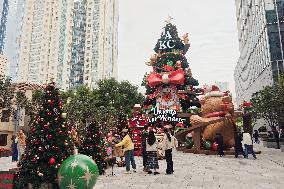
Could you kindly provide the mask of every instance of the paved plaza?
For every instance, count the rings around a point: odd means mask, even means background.
[[[128,175],[123,174],[126,168],[114,167],[114,176],[111,176],[111,169],[108,169],[106,175],[99,177],[95,189],[169,189],[185,189],[206,188],[210,189],[219,188],[230,189],[234,188],[247,189],[279,189],[284,187],[284,153],[280,152],[280,150],[265,148],[260,145],[256,145],[255,150],[261,150],[262,154],[258,155],[257,160],[253,160],[251,156],[248,160],[241,158],[235,159],[234,156],[226,156],[221,158],[217,156],[212,156],[189,154],[185,154],[181,152],[174,152],[174,169],[175,171],[173,175],[165,175],[165,170],[166,164],[165,160],[159,161],[161,175],[151,175],[145,174],[142,170],[142,158],[136,158],[137,166],[137,173],[132,173]],[[16,166],[16,163],[12,163],[9,158],[0,158],[0,170],[8,170],[8,169]]]
[[[111,176],[111,169],[108,169],[106,175],[100,176],[96,185],[95,189],[125,189],[129,188],[136,189],[187,189],[204,188],[213,189],[217,188],[230,189],[234,188],[243,189],[279,189],[284,187],[284,153],[281,153],[280,150],[264,148],[260,145],[256,145],[255,150],[261,150],[263,153],[257,156],[257,160],[253,160],[251,156],[248,160],[241,158],[236,159],[232,156],[226,156],[221,158],[217,156],[212,156],[189,154],[185,154],[181,152],[174,152],[174,169],[175,171],[173,175],[165,175],[166,164],[165,160],[159,161],[161,175],[151,175],[145,174],[142,170],[142,158],[136,158],[138,169],[137,173],[133,173],[129,175],[124,175],[125,168],[114,167],[115,176]]]

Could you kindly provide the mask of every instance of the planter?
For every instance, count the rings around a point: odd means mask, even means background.
[[[11,152],[5,152],[7,151],[3,152],[0,152],[0,157],[9,157],[11,154]]]
[[[277,146],[276,142],[273,142],[263,141],[263,146],[269,148],[277,148]]]
[[[277,145],[275,141],[263,141],[263,146],[269,148],[277,148]],[[284,142],[282,140],[280,143],[281,146],[284,146]]]

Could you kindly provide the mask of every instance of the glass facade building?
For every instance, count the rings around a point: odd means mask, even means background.
[[[69,84],[63,87],[63,89],[76,88],[83,84],[91,88],[96,88],[96,83],[99,79],[110,78],[112,77],[117,78],[117,56],[118,52],[117,48],[118,44],[118,0],[75,0],[74,6],[72,40],[72,56],[70,70]]]
[[[70,76],[70,86],[68,86],[72,89],[77,87],[83,84],[84,66],[85,58],[84,54],[85,50],[86,34],[86,1],[84,0],[80,0],[82,1],[75,1],[74,6],[73,22],[72,41],[72,50],[71,48],[72,53]]]
[[[4,0],[4,1],[0,3],[0,13],[1,17],[0,18],[1,22],[0,31],[0,53],[4,54],[8,59],[7,69],[5,75],[11,77],[13,82],[14,81],[16,80],[17,71],[17,67],[19,60],[19,53],[20,43],[21,29],[23,18],[24,9],[26,0]]]
[[[4,0],[1,4],[0,15],[1,15],[0,24],[0,53],[3,54],[5,42],[6,32],[6,28],[8,16],[9,2],[8,0]]]
[[[238,27],[238,33],[240,56],[234,73],[237,99],[237,105],[241,104],[244,100],[248,100],[251,98],[252,94],[260,90],[267,85],[272,85],[273,83],[283,71],[283,61],[284,53],[283,55],[284,41],[284,0],[236,0],[237,19]]]

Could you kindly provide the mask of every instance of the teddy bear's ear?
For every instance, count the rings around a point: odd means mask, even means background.
[[[225,102],[229,103],[232,102],[232,97],[228,96],[224,96],[223,98],[222,96],[222,101]]]

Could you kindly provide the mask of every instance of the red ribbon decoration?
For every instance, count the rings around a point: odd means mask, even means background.
[[[148,83],[148,84],[150,87],[154,87],[158,85],[160,85],[164,83],[168,84],[183,85],[184,83],[184,71],[181,69],[177,69],[179,70],[174,71],[166,75],[166,74],[161,74],[154,72],[150,73],[147,79]],[[167,82],[165,82],[166,79]],[[163,80],[164,79],[164,82]]]

